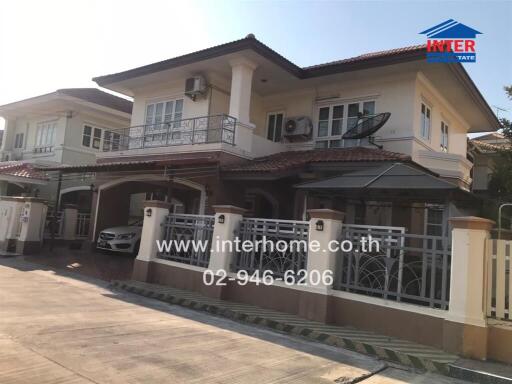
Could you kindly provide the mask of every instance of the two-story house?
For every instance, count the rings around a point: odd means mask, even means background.
[[[5,119],[2,144],[0,148],[0,158],[3,162],[0,171],[0,190],[2,195],[35,194],[55,202],[56,184],[49,180],[43,181],[44,175],[33,170],[35,165],[42,167],[62,165],[74,165],[95,162],[97,153],[106,149],[115,148],[115,137],[111,136],[110,130],[127,126],[131,117],[132,102],[94,88],[73,88],[57,90],[51,93],[0,106],[0,116]],[[79,204],[82,210],[90,210],[90,180],[83,178],[77,179],[69,178],[61,182],[61,194],[63,202]],[[13,180],[13,170],[25,177]]]
[[[245,207],[251,216],[272,218],[302,218],[309,207],[332,207],[345,211],[349,222],[404,226],[419,233],[445,230],[447,217],[478,206],[469,192],[471,163],[466,157],[467,133],[485,131],[499,126],[497,119],[461,64],[434,64],[425,62],[425,46],[415,46],[372,53],[334,62],[301,68],[259,41],[252,34],[243,39],[131,70],[95,78],[98,85],[134,98],[131,125],[111,133],[119,135],[119,144],[97,154],[97,165],[53,169],[68,175],[96,172],[95,233],[107,226],[126,224],[132,194],[148,192],[179,201],[187,213],[210,213],[212,204],[231,204]],[[369,139],[342,140],[343,134],[356,125],[361,117],[371,116],[383,112],[391,113],[389,121]],[[318,185],[307,187],[306,183],[363,170],[368,181],[348,189],[344,183],[319,191]],[[389,184],[370,190],[369,185],[385,173]],[[387,171],[396,162],[408,165]]]

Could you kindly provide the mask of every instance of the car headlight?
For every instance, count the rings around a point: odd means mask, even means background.
[[[136,235],[136,233],[128,233],[126,234],[121,234],[117,236],[117,239],[120,240],[129,240],[135,237]]]

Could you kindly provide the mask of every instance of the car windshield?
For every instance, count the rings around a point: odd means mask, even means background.
[[[139,226],[139,227],[143,225],[143,219],[138,219],[134,221],[133,221],[130,223],[127,224],[130,226]]]

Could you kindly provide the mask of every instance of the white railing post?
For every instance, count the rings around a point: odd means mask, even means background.
[[[239,225],[245,211],[245,209],[229,205],[217,205],[213,207],[215,214],[215,220],[212,238],[212,248],[208,268],[214,272],[221,270],[225,270],[226,272],[230,272],[230,268],[235,253],[235,249],[230,249],[228,242],[232,242],[235,238],[235,232]],[[226,246],[223,250],[221,246],[224,241]],[[233,243],[230,245],[234,247]]]
[[[308,241],[311,249],[308,250],[307,266],[308,276],[311,276],[312,271],[318,271],[321,275],[326,271],[331,271],[334,278],[335,271],[337,250],[330,250],[328,246],[332,240],[340,241],[344,213],[329,209],[312,209],[307,211],[310,217],[309,224],[309,237]],[[317,290],[326,291],[332,287],[332,285],[323,285],[323,279],[321,279],[322,284],[314,286]],[[316,242],[319,248],[314,250]]]
[[[166,218],[169,214],[170,203],[159,201],[146,201],[144,204],[144,218],[140,244],[139,251],[134,264],[132,279],[142,281],[147,281],[149,272],[149,265],[156,257],[158,251],[157,240],[162,240],[163,229],[162,226],[164,223]]]
[[[65,240],[76,240],[76,233],[78,222],[78,206],[71,204],[66,204],[63,211],[62,218],[64,226],[62,232],[62,238]]]
[[[461,354],[466,357],[481,359],[485,359],[487,355],[486,288],[486,265],[485,261],[487,242],[490,238],[490,231],[494,224],[491,220],[472,216],[470,217],[455,217],[449,219],[452,229],[452,248],[449,309],[446,319],[444,332],[445,346],[447,350]]]
[[[328,246],[330,241],[340,239],[344,213],[329,209],[313,209],[307,211],[310,217],[309,224],[309,232],[308,239],[309,247],[307,259],[307,278],[308,290],[318,295],[302,295],[299,304],[299,316],[316,321],[329,322],[332,315],[329,292],[332,287],[332,283],[327,285],[323,274],[331,274],[332,278],[335,279],[336,269],[336,252],[331,251]],[[317,285],[310,285],[318,274],[321,275]]]

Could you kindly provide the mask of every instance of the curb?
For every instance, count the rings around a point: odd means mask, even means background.
[[[349,328],[332,326],[303,319],[293,316],[274,311],[268,311],[254,306],[208,298],[195,293],[162,286],[134,281],[112,281],[111,286],[136,294],[192,309],[209,313],[241,322],[258,325],[292,335],[304,337],[310,340],[337,347],[343,348],[391,362],[401,364],[422,371],[427,371],[450,376],[450,365],[456,361],[458,357],[432,348],[392,338],[385,337]]]

